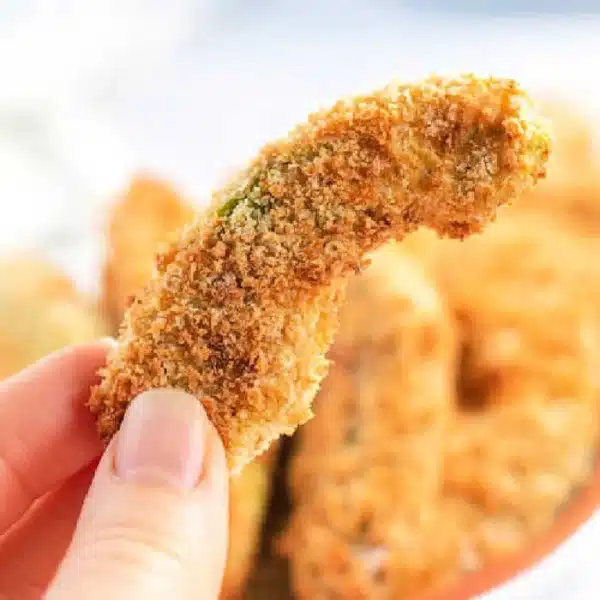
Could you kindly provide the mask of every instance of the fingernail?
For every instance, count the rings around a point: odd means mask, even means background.
[[[193,396],[181,391],[169,389],[160,389],[142,393],[129,406],[117,438],[115,456],[115,470],[118,477],[129,482],[162,486],[175,489],[193,489],[200,479],[205,455],[205,447],[207,435],[207,417],[199,401]]]

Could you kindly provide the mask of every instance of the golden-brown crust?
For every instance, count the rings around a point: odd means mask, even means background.
[[[337,310],[343,298],[347,277],[362,267],[365,254],[393,236],[399,238],[420,225],[430,226],[443,236],[462,237],[477,230],[494,217],[497,206],[508,202],[544,174],[549,139],[532,116],[526,97],[512,81],[466,77],[454,80],[431,78],[416,85],[393,85],[372,95],[338,103],[331,110],[315,114],[285,140],[266,147],[256,160],[229,186],[214,198],[215,209],[186,229],[179,240],[158,262],[158,274],[126,314],[118,349],[112,353],[101,383],[89,400],[103,438],[108,441],[118,427],[128,403],[136,395],[149,387],[176,386],[198,395],[225,443],[231,470],[236,471],[278,437],[311,417],[310,403],[327,368],[325,355],[337,326]]]
[[[351,283],[347,306],[342,310],[340,333],[332,349],[334,363],[317,399],[317,417],[302,429],[300,447],[292,465],[291,482],[294,504],[293,521],[282,546],[289,556],[294,590],[300,599],[325,598],[353,599],[400,598],[413,591],[421,591],[457,569],[458,553],[455,537],[447,526],[440,527],[443,516],[439,509],[446,432],[454,401],[454,372],[455,338],[451,319],[441,299],[418,265],[400,255],[397,249],[389,247],[375,255],[371,268]]]
[[[174,233],[187,223],[193,220],[194,212],[191,206],[173,189],[165,182],[146,174],[141,174],[134,177],[128,188],[113,206],[109,217],[107,231],[107,253],[103,276],[103,304],[108,320],[116,330],[121,322],[125,310],[135,295],[151,278],[154,266],[154,259],[162,244],[168,242],[170,234]]]
[[[597,374],[600,367],[600,271],[596,259],[598,244],[563,220],[556,219],[558,205],[539,205],[512,214],[489,228],[483,236],[458,244],[422,238],[411,243],[414,256],[424,250],[426,261],[459,323],[461,358],[457,374],[458,404],[445,447],[444,512],[461,530],[463,563],[470,568],[480,567],[505,553],[518,550],[551,525],[562,507],[591,474],[599,442],[600,384]]]
[[[548,179],[522,198],[517,211],[490,229],[482,238],[457,246],[417,236],[411,245],[416,255],[424,252],[461,321],[463,356],[459,385],[463,407],[451,427],[446,455],[445,511],[463,532],[463,548],[473,569],[504,553],[518,550],[539,532],[551,526],[558,511],[590,474],[598,444],[600,340],[600,271],[597,260],[600,223],[600,172],[593,149],[593,126],[568,105],[546,104],[541,111],[552,119],[554,153],[548,167]]]
[[[445,493],[471,505],[471,537],[465,535],[479,564],[507,549],[514,549],[553,522],[557,511],[590,475],[599,438],[600,381],[597,374],[600,366],[600,323],[597,299],[600,273],[579,240],[543,215],[514,215],[490,228],[485,235],[459,245],[450,244],[440,256],[438,268],[440,287],[460,322],[462,357],[458,385],[460,406],[450,430],[446,452]],[[498,542],[494,547],[494,531]]]
[[[600,270],[587,252],[587,244],[547,216],[516,213],[492,226],[484,235],[461,243],[423,238],[408,245],[413,258],[423,251],[429,275],[434,276],[451,318],[456,320],[458,360],[448,367],[446,405],[432,402],[433,375],[421,377],[426,386],[419,392],[402,385],[402,361],[415,379],[425,374],[418,361],[407,361],[401,353],[394,355],[391,341],[378,354],[376,341],[400,335],[399,307],[380,300],[396,275],[418,299],[417,288],[400,268],[377,281],[370,270],[352,283],[333,352],[335,362],[317,400],[317,418],[303,428],[291,479],[294,501],[292,527],[282,546],[289,557],[294,588],[300,598],[354,599],[405,597],[405,593],[439,587],[462,571],[476,569],[520,549],[552,525],[560,509],[589,478],[595,462],[600,434],[600,312],[598,308]],[[420,399],[432,412],[422,423],[445,423],[445,435],[435,443],[410,419],[402,433],[394,416],[408,415],[414,397]],[[403,346],[411,353],[421,345],[407,331]],[[356,364],[372,366],[369,379],[356,375]],[[379,487],[375,474],[392,465],[386,480]],[[420,453],[403,441],[403,436],[426,447]],[[400,454],[395,466],[379,448]],[[406,507],[419,504],[419,519],[414,519]],[[356,415],[357,398],[369,408]],[[396,400],[396,415],[390,408],[388,397]],[[427,477],[437,465],[437,480]],[[394,505],[394,513],[384,511],[389,502]],[[405,485],[397,499],[393,492]]]
[[[105,326],[92,303],[78,293],[72,281],[55,266],[36,256],[20,254],[4,258],[0,263],[0,380],[22,369],[51,352],[71,344],[92,340],[105,334]]]
[[[576,239],[553,220],[542,215],[522,215],[514,214],[489,228],[485,235],[461,244],[449,243],[438,256],[437,281],[461,325],[463,350],[463,370],[470,375],[460,383],[465,402],[470,394],[481,397],[472,402],[502,404],[515,398],[511,386],[529,389],[532,394],[557,401],[586,398],[594,394],[597,379],[593,369],[598,355],[599,313],[596,303],[600,271],[586,255],[586,244]]]
[[[112,209],[107,232],[108,257],[105,267],[103,296],[113,324],[119,323],[132,297],[151,279],[155,257],[161,244],[168,241],[170,235],[191,220],[193,211],[169,185],[148,175],[138,175],[131,183],[127,191]],[[272,464],[275,458],[276,447],[272,447],[270,451],[248,466],[240,476],[231,478],[229,505],[230,512],[229,523],[230,534],[227,567],[224,575],[221,596],[222,600],[233,600],[241,597],[248,576],[259,548],[259,538],[270,487]]]

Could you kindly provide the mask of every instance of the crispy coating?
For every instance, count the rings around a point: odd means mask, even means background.
[[[590,269],[595,261],[594,257],[600,250],[600,163],[597,149],[598,133],[597,124],[586,118],[572,105],[556,102],[546,102],[540,105],[540,113],[549,118],[552,135],[552,154],[549,161],[547,177],[522,197],[511,213],[523,213],[530,223],[525,228],[532,231],[533,219],[540,219],[540,223],[554,231],[559,227],[572,235],[568,238],[563,231],[559,233],[559,239],[565,253],[565,260],[574,253],[581,253],[574,264],[575,256],[570,257],[573,268]],[[431,231],[423,229],[407,236],[403,244],[403,250],[417,257],[419,261],[430,267],[435,265],[440,255],[448,246],[447,242],[440,243]],[[531,243],[535,243],[535,239],[531,237]]]
[[[436,338],[427,332],[425,296],[402,267],[388,268],[375,257],[372,267],[352,283],[333,351],[334,365],[317,398],[317,418],[302,429],[300,448],[293,464],[290,484],[294,498],[293,520],[282,547],[289,558],[294,589],[299,598],[405,598],[442,585],[465,570],[474,570],[521,549],[553,524],[559,511],[588,479],[594,467],[600,435],[600,323],[598,305],[599,271],[585,244],[549,216],[516,213],[493,225],[485,234],[461,243],[423,238],[402,246],[404,261],[424,253],[427,277],[434,277],[447,311],[437,319],[438,360],[417,350],[425,346],[410,325],[420,326],[422,339]],[[441,344],[443,323],[455,324],[455,345]],[[395,280],[413,305],[405,318]],[[439,386],[432,370],[436,365],[445,385]],[[421,287],[435,293],[426,280],[421,273]],[[420,418],[411,417],[414,406],[421,408]],[[388,457],[397,452],[397,464]]]
[[[151,278],[154,267],[154,257],[162,245],[168,241],[170,234],[175,232],[194,219],[194,212],[191,206],[174,190],[166,183],[148,175],[139,175],[132,180],[129,187],[115,204],[109,217],[107,232],[107,255],[104,270],[103,303],[108,320],[116,330],[131,299]]]
[[[458,549],[446,526],[439,528],[443,516],[439,510],[446,433],[454,401],[454,373],[455,339],[452,322],[443,301],[417,264],[399,254],[397,248],[389,247],[377,253],[370,268],[351,283],[347,306],[342,310],[340,333],[332,347],[333,365],[317,399],[317,417],[302,429],[300,446],[291,471],[291,486],[294,502],[293,522],[283,547],[290,558],[293,588],[300,599],[325,598],[347,599],[398,598],[429,587],[433,574],[457,569]]]
[[[165,183],[144,175],[133,180],[127,192],[113,208],[107,233],[109,253],[106,263],[103,295],[114,323],[121,322],[130,297],[151,279],[155,256],[161,245],[168,241],[171,234],[191,219],[192,209]],[[231,480],[229,504],[229,530],[230,534],[227,567],[224,575],[221,596],[221,600],[231,600],[241,597],[248,576],[259,548],[259,538],[270,487],[270,479],[276,448],[272,448],[273,452],[267,453],[248,466],[240,476]]]
[[[492,562],[507,553],[521,550],[539,534],[550,529],[559,512],[592,474],[598,446],[598,413],[589,398],[543,404],[527,390],[515,390],[516,403],[495,407],[477,416],[464,415],[452,426],[446,451],[443,505],[443,512],[460,522],[461,548],[461,563],[463,568],[476,569]]]
[[[105,441],[116,432],[130,399],[147,388],[171,385],[198,395],[224,441],[231,470],[237,472],[281,434],[289,433],[312,416],[310,404],[327,369],[325,356],[337,326],[337,310],[343,298],[348,276],[362,268],[365,254],[393,236],[399,239],[422,224],[433,228],[443,236],[462,237],[480,230],[495,214],[497,206],[509,202],[545,174],[549,138],[533,116],[529,101],[513,81],[467,77],[451,80],[434,77],[412,86],[395,84],[373,94],[337,103],[332,109],[315,114],[286,139],[267,146],[234,182],[215,196],[212,210],[183,232],[178,242],[158,261],[157,275],[128,310],[120,336],[120,347],[111,354],[101,382],[89,401]]]
[[[79,295],[70,279],[54,266],[32,255],[13,255],[0,260],[0,380],[11,375],[46,355],[67,345],[92,340],[105,334],[105,326],[91,302]]]
[[[458,244],[447,244],[439,256],[437,281],[460,323],[462,334],[462,368],[466,374],[459,383],[463,402],[475,406],[513,402],[516,395],[513,386],[554,402],[568,402],[590,397],[598,390],[598,326],[597,287],[600,281],[592,261],[585,259],[586,248],[554,221],[541,215],[513,215],[491,227],[484,236]]]
[[[459,322],[461,334],[461,360],[458,375],[459,406],[449,432],[445,469],[445,495],[463,505],[462,513],[470,524],[464,545],[470,544],[471,561],[478,566],[504,551],[517,549],[534,535],[550,526],[559,510],[577,488],[587,480],[593,467],[599,439],[600,409],[600,324],[597,299],[600,280],[597,267],[570,232],[546,217],[516,215],[494,225],[485,235],[458,245],[450,244],[440,256],[438,281]]]
[[[458,322],[460,335],[460,359],[457,374],[457,407],[450,426],[445,454],[443,503],[448,519],[457,523],[461,538],[461,565],[474,570],[508,552],[519,550],[540,532],[550,527],[559,511],[591,474],[598,448],[600,413],[600,274],[597,258],[598,244],[567,220],[557,218],[564,208],[548,204],[510,214],[480,237],[461,244],[436,241],[420,234],[408,244],[414,256],[422,254]]]

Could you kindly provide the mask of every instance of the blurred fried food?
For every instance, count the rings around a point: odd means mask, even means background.
[[[562,224],[581,236],[597,236],[600,232],[600,155],[597,148],[598,124],[593,122],[574,107],[564,103],[548,102],[542,106],[543,114],[551,120],[553,132],[553,151],[549,162],[547,179],[525,196],[516,208],[517,212],[521,211],[554,215]]]
[[[461,346],[457,382],[457,410],[449,431],[444,468],[444,510],[461,532],[461,562],[465,568],[478,568],[505,552],[515,551],[531,541],[537,533],[551,527],[559,511],[589,478],[597,460],[599,433],[600,375],[600,237],[600,164],[594,150],[594,126],[571,107],[553,102],[543,112],[553,121],[554,143],[546,181],[523,197],[522,201],[482,235],[460,244],[432,239],[427,232],[418,232],[405,241],[404,249],[426,265],[457,318]]]
[[[598,310],[595,304],[598,278],[594,273],[594,260],[585,260],[585,253],[556,222],[541,216],[514,216],[494,225],[486,235],[461,244],[451,244],[439,255],[438,280],[442,292],[459,320],[463,346],[463,372],[461,376],[462,402],[488,406],[515,401],[515,390],[529,390],[529,395],[556,401],[579,401],[597,393],[598,339]]]
[[[92,340],[106,334],[105,326],[92,303],[80,295],[69,278],[55,266],[32,255],[13,255],[0,260],[0,379],[7,377],[54,351],[71,344]]]
[[[588,479],[594,467],[598,447],[600,374],[600,327],[597,300],[600,281],[595,264],[569,233],[547,217],[528,215],[502,220],[481,237],[459,244],[449,244],[439,256],[438,283],[459,323],[460,359],[457,374],[457,408],[448,439],[444,469],[444,495],[465,520],[463,547],[477,566],[483,564],[501,552],[518,549],[535,534],[551,526],[559,510],[575,490]]]
[[[344,599],[401,598],[436,587],[465,570],[477,569],[523,547],[552,525],[559,512],[589,478],[596,464],[600,427],[600,268],[588,238],[577,234],[550,211],[518,211],[507,215],[483,234],[463,242],[437,240],[421,232],[402,243],[402,256],[386,263],[377,258],[351,289],[333,354],[335,365],[320,392],[315,420],[305,427],[291,477],[294,508],[292,523],[282,548],[289,557],[293,586],[299,598],[332,597]],[[429,278],[409,276],[408,259],[418,260]],[[455,326],[454,345],[446,332],[449,322]]]
[[[154,266],[154,258],[163,244],[167,242],[170,236],[193,218],[194,212],[191,206],[173,189],[165,182],[148,175],[140,175],[133,179],[129,187],[113,208],[109,218],[107,238],[107,256],[104,274],[104,305],[109,320],[115,329],[121,321],[124,312],[131,299],[150,280]]]
[[[458,552],[455,534],[445,524],[440,509],[445,433],[452,409],[455,343],[452,323],[442,300],[417,264],[403,257],[395,246],[390,246],[375,255],[372,266],[350,285],[348,305],[342,310],[340,332],[333,348],[334,365],[318,396],[316,418],[305,426],[290,479],[294,506],[293,521],[282,545],[291,562],[292,584],[299,598],[398,598],[438,582],[457,569]]]
[[[292,517],[281,545],[290,562],[291,587],[299,598],[333,597],[342,599],[405,598],[443,584],[466,570],[477,569],[531,542],[536,534],[550,527],[559,511],[591,474],[598,446],[600,414],[600,263],[596,259],[600,245],[594,234],[600,232],[600,171],[589,123],[569,107],[553,102],[542,111],[553,120],[555,136],[548,178],[486,233],[464,243],[442,240],[424,229],[406,237],[401,248],[389,246],[375,254],[373,266],[351,285],[349,303],[342,311],[342,327],[332,351],[334,365],[317,398],[317,417],[303,429],[289,478],[293,502]],[[155,249],[189,219],[188,207],[165,186],[148,178],[137,180],[113,214],[106,294],[114,322],[119,321],[129,298],[149,279]],[[250,464],[231,484],[231,540],[222,598],[288,598],[284,565],[269,553],[248,591],[245,583],[254,564],[271,483],[272,466],[268,455]]]
[[[155,257],[162,244],[168,241],[171,234],[186,224],[193,216],[193,209],[166,183],[147,175],[133,179],[128,190],[113,208],[110,218],[107,241],[109,250],[105,271],[105,287],[103,294],[113,324],[119,323],[131,296],[146,284],[152,273]],[[240,597],[259,547],[261,527],[270,487],[270,475],[276,449],[250,464],[238,477],[230,479],[230,535],[228,561],[223,583],[222,598],[227,600]]]

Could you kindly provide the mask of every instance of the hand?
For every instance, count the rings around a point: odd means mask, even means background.
[[[5,600],[56,600],[135,599],[214,600],[218,595],[226,554],[228,507],[228,475],[222,444],[199,403],[194,397],[174,390],[155,390],[142,394],[131,404],[121,430],[98,462],[102,450],[92,419],[83,405],[100,367],[104,365],[108,342],[100,342],[71,348],[53,355],[0,384],[0,599]]]

